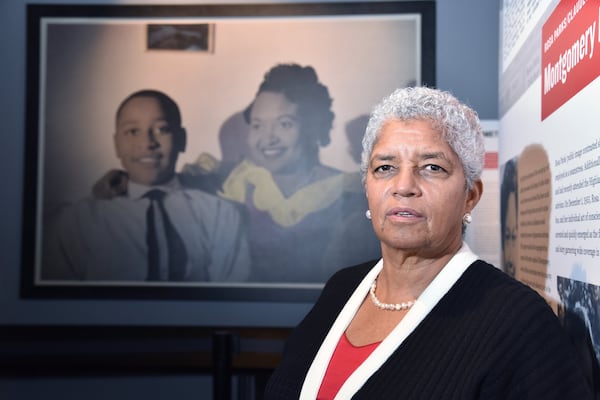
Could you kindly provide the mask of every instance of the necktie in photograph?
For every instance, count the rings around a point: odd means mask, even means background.
[[[183,280],[185,275],[185,269],[187,262],[187,253],[182,239],[173,225],[166,211],[164,204],[165,191],[154,189],[143,195],[151,201],[146,212],[147,228],[146,240],[148,248],[148,275],[147,280],[152,281],[166,280],[160,275],[161,268],[160,264],[161,256],[160,252],[158,227],[162,225],[164,229],[164,236],[166,240],[168,267],[168,280],[176,281]],[[157,223],[155,219],[157,215],[161,218],[162,224]]]

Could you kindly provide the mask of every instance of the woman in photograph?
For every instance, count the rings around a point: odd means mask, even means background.
[[[226,121],[227,129],[221,131],[223,149],[224,159],[220,161],[205,153],[201,154],[195,164],[185,165],[180,177],[183,184],[210,191],[212,187],[219,196],[243,205],[247,216],[252,263],[250,281],[296,283],[323,282],[340,268],[380,257],[379,244],[365,216],[366,201],[358,173],[347,173],[323,164],[320,159],[319,149],[330,144],[334,114],[328,88],[320,82],[314,67],[295,64],[279,64],[270,69],[265,75],[252,102],[242,113],[247,126],[240,126],[237,118]],[[111,172],[99,181],[94,191],[100,197],[113,196],[117,173]]]
[[[338,271],[327,283],[313,308],[291,334],[285,346],[282,359],[266,386],[264,399],[461,399],[593,399],[592,394],[572,344],[546,301],[532,289],[477,257],[463,241],[463,235],[483,191],[481,176],[484,158],[483,135],[476,113],[447,92],[421,87],[397,90],[379,104],[372,113],[363,141],[361,171],[368,202],[368,216],[381,245],[382,259]]]
[[[253,267],[252,280],[264,282],[322,282],[341,267],[379,257],[379,246],[363,216],[366,209],[366,203],[357,174],[349,174],[325,165],[320,161],[319,149],[330,144],[333,120],[332,101],[326,86],[321,83],[313,67],[294,64],[279,64],[266,73],[253,101],[243,113],[248,125],[246,157],[229,172],[219,193],[223,197],[245,204],[248,211]]]

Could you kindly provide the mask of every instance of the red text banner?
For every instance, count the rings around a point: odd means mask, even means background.
[[[600,74],[600,46],[596,46],[599,42],[598,28],[600,17],[600,0],[562,0],[542,27],[542,101],[541,120],[545,119],[592,81]]]

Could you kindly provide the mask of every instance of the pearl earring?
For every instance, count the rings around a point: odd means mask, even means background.
[[[472,221],[472,215],[469,213],[465,213],[462,219],[463,223],[463,225],[467,225],[471,223]]]
[[[366,210],[365,214],[366,218],[370,220],[372,217],[371,212],[370,210]]]

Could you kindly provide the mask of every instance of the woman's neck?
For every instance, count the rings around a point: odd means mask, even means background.
[[[378,277],[378,286],[391,296],[403,298],[407,296],[417,298],[434,279],[460,248],[460,245],[454,250],[450,250],[434,257],[426,257],[415,255],[407,255],[402,251],[387,251],[383,250],[383,258],[384,266]]]
[[[340,172],[333,168],[325,166],[321,164],[318,155],[308,155],[291,166],[271,173],[275,182],[283,194],[286,198],[291,196],[304,187],[315,182],[334,176]]]
[[[318,167],[317,163],[312,165],[303,165],[302,167],[291,170],[281,171],[272,173],[273,178],[279,188],[285,197],[289,197],[305,186],[315,181],[315,178],[317,174]]]

